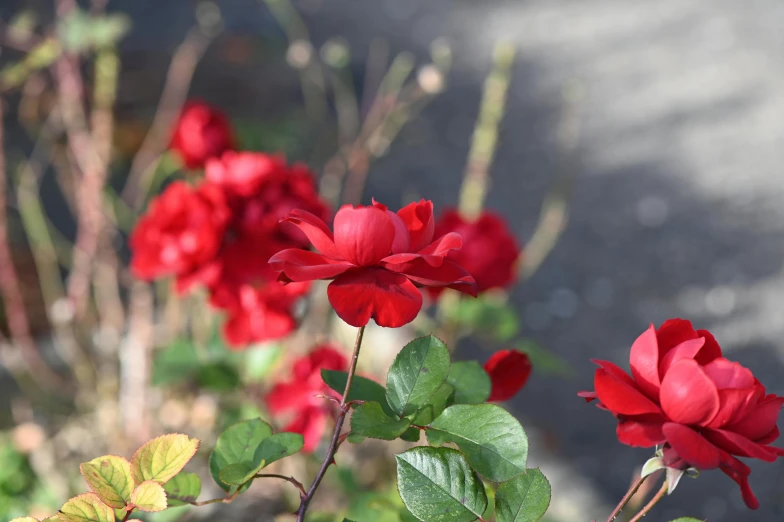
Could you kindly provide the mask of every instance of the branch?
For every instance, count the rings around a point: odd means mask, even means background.
[[[341,431],[347,414],[350,408],[348,405],[348,398],[352,385],[358,360],[360,349],[365,327],[363,326],[358,329],[356,340],[345,387],[340,405],[339,415],[336,421],[335,429],[325,458],[317,475],[306,494],[301,500],[301,504],[297,516],[297,522],[304,522],[307,509],[328,468],[334,461],[334,457],[340,442]]]
[[[133,160],[121,198],[133,208],[140,208],[148,189],[161,156],[169,146],[171,129],[175,123],[186,100],[196,67],[213,38],[197,27],[191,30],[175,52],[170,64],[162,94],[151,126],[139,150]]]
[[[63,381],[46,363],[40,355],[31,334],[29,322],[19,283],[14,266],[9,241],[7,211],[7,197],[6,193],[8,181],[6,167],[4,140],[4,101],[0,98],[0,292],[10,333],[14,342],[19,348],[22,356],[28,366],[33,378],[45,387],[57,387],[63,385]]]

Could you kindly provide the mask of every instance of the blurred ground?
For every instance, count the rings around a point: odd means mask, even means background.
[[[602,518],[627,488],[633,468],[650,456],[648,451],[623,447],[615,441],[613,419],[576,398],[576,391],[591,388],[592,358],[610,359],[625,367],[629,345],[650,323],[681,315],[714,332],[726,351],[752,369],[773,393],[783,393],[784,300],[784,185],[780,166],[784,157],[784,4],[772,0],[738,1],[663,0],[655,3],[618,0],[559,1],[378,0],[374,2],[304,0],[300,3],[317,42],[340,34],[351,43],[359,69],[371,39],[386,38],[396,50],[408,49],[423,57],[432,39],[444,37],[453,45],[455,63],[448,90],[403,135],[403,139],[372,170],[366,192],[394,205],[414,190],[443,205],[455,202],[484,77],[489,69],[492,46],[500,39],[515,43],[519,52],[488,205],[506,215],[522,239],[530,236],[539,214],[539,204],[562,161],[555,141],[563,87],[578,85],[584,92],[576,167],[578,176],[568,230],[542,269],[513,296],[530,336],[568,360],[578,372],[575,380],[535,377],[511,407],[527,424],[542,429],[531,450],[547,476],[552,477],[561,520],[579,522]],[[745,510],[735,484],[719,472],[704,473],[697,481],[685,480],[649,519],[662,522],[686,514],[718,522],[782,520],[784,463],[756,465],[750,481],[763,506],[757,513]],[[246,117],[266,118],[296,77],[283,69],[226,63],[211,54],[199,71],[193,91]],[[151,78],[145,87],[153,99],[163,77],[155,71],[166,64],[157,47],[172,48],[192,23],[190,1],[115,0],[109,5],[133,15],[136,27],[127,48],[129,73]],[[230,33],[281,38],[264,5],[251,0],[221,1]]]

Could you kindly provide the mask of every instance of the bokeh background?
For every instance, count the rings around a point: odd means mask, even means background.
[[[515,288],[512,299],[527,336],[568,362],[569,376],[534,374],[526,388],[509,406],[531,433],[531,459],[553,483],[552,520],[575,522],[602,519],[627,488],[633,470],[648,458],[648,451],[621,446],[615,439],[612,418],[576,398],[577,391],[592,388],[592,358],[609,359],[626,368],[629,345],[650,324],[680,315],[713,332],[728,354],[750,368],[772,393],[784,393],[784,272],[784,175],[784,4],[771,0],[737,2],[729,0],[589,1],[393,0],[302,0],[293,2],[304,21],[316,52],[327,42],[345,44],[355,87],[360,95],[371,52],[408,52],[417,60],[427,59],[433,45],[449,45],[453,62],[442,92],[403,130],[386,155],[372,164],[362,200],[376,197],[394,206],[422,194],[438,207],[456,202],[485,79],[491,68],[494,47],[501,41],[517,50],[486,206],[504,214],[523,243],[531,238],[546,198],[556,190],[567,202],[569,224],[538,272]],[[233,119],[264,128],[257,137],[262,148],[284,148],[293,159],[312,160],[303,153],[317,139],[302,106],[299,76],[286,60],[289,40],[267,3],[251,0],[220,0],[223,28],[197,68],[190,94],[224,108]],[[122,76],[116,113],[132,134],[133,123],[149,121],[161,91],[172,52],[195,22],[195,1],[111,0],[107,9],[129,14],[134,26],[121,46]],[[743,506],[736,484],[717,471],[684,482],[649,518],[664,521],[688,514],[715,522],[780,520],[784,515],[784,464],[752,465],[751,483],[763,507],[752,513]],[[51,17],[50,1],[2,0],[0,18],[7,20],[22,6]],[[460,356],[483,358],[480,345],[463,343]],[[8,142],[25,146],[11,124]],[[0,387],[9,398],[17,391],[8,383]]]

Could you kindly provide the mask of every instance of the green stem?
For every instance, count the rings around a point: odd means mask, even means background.
[[[334,456],[338,447],[342,428],[347,414],[350,408],[347,404],[357,365],[360,349],[365,327],[361,326],[358,331],[349,370],[346,384],[340,405],[340,409],[332,439],[326,455],[321,467],[317,475],[306,494],[302,499],[297,516],[297,522],[304,522],[307,509],[329,466],[334,460]]]

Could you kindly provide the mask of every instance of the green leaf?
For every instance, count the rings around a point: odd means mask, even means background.
[[[396,357],[389,371],[387,378],[387,401],[392,409],[400,416],[407,416],[413,414],[427,404],[428,400],[441,386],[447,378],[449,371],[449,353],[444,343],[435,337],[431,335],[416,339],[405,346]]]
[[[80,464],[80,472],[89,486],[101,499],[104,503],[113,508],[120,509],[124,508],[130,498],[131,493],[135,485],[131,475],[130,462],[121,456],[108,455]]]
[[[531,340],[523,340],[517,344],[516,349],[528,355],[532,365],[538,374],[549,374],[561,377],[570,377],[574,375],[575,371],[566,360],[554,353],[548,350]]]
[[[491,389],[491,382],[488,374],[477,361],[462,361],[451,364],[450,372],[447,381],[455,390],[454,401],[457,404],[480,404],[486,402],[490,395]]]
[[[180,472],[197,451],[200,443],[198,439],[193,438],[180,434],[168,434],[156,438],[143,445],[133,456],[131,460],[131,470],[134,481],[138,484],[151,480],[163,484]]]
[[[428,400],[426,404],[414,415],[411,424],[421,426],[429,424],[443,412],[454,396],[454,388],[445,382]]]
[[[702,519],[698,519],[691,517],[680,517],[671,521],[672,522],[704,522],[704,520]]]
[[[493,295],[483,295],[476,299],[461,299],[451,315],[452,322],[466,326],[473,330],[490,336],[499,341],[508,341],[515,337],[519,331],[519,320],[517,312],[509,303],[499,300]]]
[[[378,383],[369,379],[355,375],[352,383],[352,387],[349,393],[348,401],[365,401],[378,402],[386,414],[390,416],[395,415],[387,403],[386,396],[386,391],[384,387]],[[322,380],[333,390],[342,395],[344,391],[348,374],[345,372],[322,369],[321,372]]]
[[[294,454],[300,451],[303,447],[304,443],[304,439],[302,435],[297,433],[283,432],[272,435],[263,441],[257,449],[254,455],[254,461],[257,465],[264,462],[260,469],[267,466],[276,461]]]
[[[366,440],[366,437],[364,436],[353,433],[350,432],[348,436],[347,437],[347,441],[352,444],[360,444]]]
[[[356,409],[352,415],[351,420],[351,429],[352,433],[361,436],[385,440],[393,440],[400,436],[409,426],[411,422],[407,419],[397,420],[389,417],[383,411],[380,404],[376,402],[365,402]]]
[[[157,482],[151,480],[140,483],[131,494],[131,501],[139,510],[147,512],[157,512],[167,509],[167,497],[163,486]]]
[[[266,423],[258,419],[251,419],[231,426],[220,435],[215,447],[210,456],[209,463],[210,473],[217,484],[227,491],[230,489],[230,485],[222,481],[220,477],[221,470],[232,464],[243,463],[247,465],[247,469],[251,470],[254,465],[254,456],[262,441],[272,434],[272,428]]]
[[[103,47],[116,44],[130,29],[131,21],[127,15],[121,14],[112,14],[94,18],[91,24],[91,33],[90,35],[93,45],[97,47]]]
[[[240,377],[238,371],[233,367],[225,363],[206,364],[196,371],[196,381],[200,387],[217,391],[228,391],[236,389],[240,384]]]
[[[196,501],[201,492],[201,481],[198,475],[194,473],[185,472],[181,472],[165,484],[164,488],[167,494],[168,503],[169,507],[182,506]]]
[[[96,494],[92,493],[85,493],[69,499],[61,508],[58,514],[59,518],[64,522],[115,522],[114,512],[111,508],[104,504]]]
[[[468,461],[477,472],[490,480],[497,482],[504,482],[526,471],[526,465],[528,442],[524,429],[514,417],[496,404],[481,404],[479,405],[453,405],[446,409],[426,430],[429,442],[434,445],[440,445],[449,442],[455,443],[464,453]]]
[[[417,428],[408,428],[400,437],[402,440],[410,442],[419,442],[421,435],[421,430]]]
[[[480,517],[487,507],[487,499],[483,484],[475,472],[471,469],[463,456],[456,450],[449,448],[417,447],[396,456],[398,467],[397,475],[398,487],[401,497],[408,510],[421,520],[429,522],[470,522]]]
[[[526,470],[528,472],[501,484],[498,488],[495,501],[496,511],[496,518],[498,522],[537,522],[542,518],[548,509],[551,497],[551,491],[550,484],[538,468]]]
[[[192,343],[184,340],[178,340],[165,348],[160,350],[155,354],[152,368],[151,385],[157,386],[171,385],[191,378],[194,373],[202,366],[198,355]]]
[[[237,486],[242,485],[251,480],[261,469],[278,460],[294,454],[302,449],[304,442],[303,435],[288,432],[272,435],[262,441],[255,452],[252,460],[233,463],[221,469],[219,476],[224,483]]]

